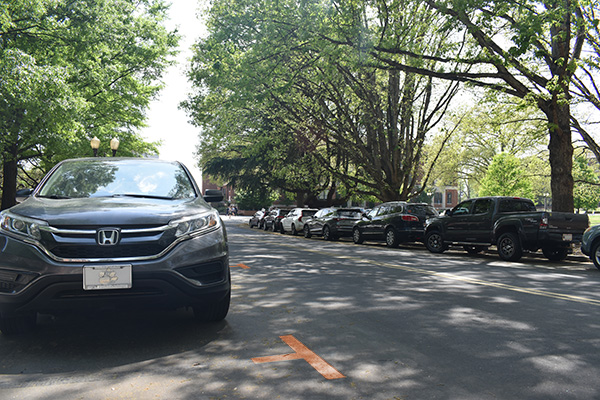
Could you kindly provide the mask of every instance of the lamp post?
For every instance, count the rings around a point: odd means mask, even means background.
[[[97,157],[98,153],[98,149],[100,144],[100,140],[95,136],[90,141],[91,148],[93,149],[94,158],[95,157]]]
[[[118,139],[117,138],[113,138],[110,142],[110,147],[112,151],[112,156],[115,157],[120,143]]]

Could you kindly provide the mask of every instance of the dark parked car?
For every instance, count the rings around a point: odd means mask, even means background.
[[[590,227],[584,232],[581,245],[581,249],[582,253],[590,257],[596,268],[600,269],[600,225],[595,225]]]
[[[264,218],[267,214],[263,211],[257,211],[249,220],[249,227],[251,228],[256,227],[260,228],[263,226],[264,222]]]
[[[435,209],[429,205],[401,202],[388,202],[379,205],[370,210],[364,217],[355,224],[353,228],[353,242],[359,244],[366,240],[385,241],[388,247],[397,247],[400,243],[407,242],[424,241],[424,227],[427,220],[438,215]]]
[[[292,207],[278,207],[270,210],[270,212],[265,216],[264,221],[263,228],[264,230],[281,231],[281,221],[290,211]]]
[[[499,196],[470,199],[462,202],[441,217],[431,219],[427,222],[425,244],[428,250],[434,253],[442,253],[451,245],[461,245],[468,253],[477,253],[492,245],[496,246],[500,258],[506,261],[518,261],[522,256],[524,251],[536,251],[540,249],[549,260],[556,261],[564,259],[571,251],[572,245],[581,242],[583,234],[589,224],[588,215],[562,212],[553,212],[537,211],[532,199]]]
[[[362,214],[362,209],[358,208],[325,208],[318,211],[314,216],[310,217],[305,221],[303,229],[305,238],[309,238],[314,235],[322,236],[326,240],[335,240],[340,237],[348,236],[352,236],[352,228],[355,222],[361,218]]]
[[[189,172],[182,164],[151,159],[95,158],[63,161],[53,168],[25,201],[0,213],[0,330],[5,334],[22,332],[34,327],[37,313],[55,314],[65,310],[123,309],[145,307],[177,308],[190,306],[201,321],[220,321],[228,314],[231,286],[225,228],[217,212],[206,201],[222,201],[221,192],[208,191],[204,199]]]

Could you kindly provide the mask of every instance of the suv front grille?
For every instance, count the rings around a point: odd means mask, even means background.
[[[89,226],[84,228],[55,226],[42,230],[42,243],[47,251],[54,257],[64,261],[77,260],[128,259],[149,258],[158,256],[172,245],[176,239],[175,234],[175,228],[167,225],[159,226],[129,226],[120,228],[120,240],[114,245],[100,245],[97,241],[97,230],[104,227]]]
[[[91,259],[104,258],[113,258],[145,257],[160,254],[166,247],[155,244],[140,245],[136,244],[132,245],[123,245],[119,244],[114,246],[105,246],[93,245],[89,246],[67,245],[63,245],[53,248],[51,252],[58,257],[63,258]]]

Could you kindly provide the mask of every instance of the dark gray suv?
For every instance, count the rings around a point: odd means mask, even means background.
[[[225,229],[217,212],[206,201],[221,201],[222,195],[212,192],[203,198],[189,171],[181,163],[147,159],[121,158],[88,158],[63,161],[53,168],[26,200],[0,214],[0,329],[4,334],[19,333],[34,327],[37,313],[56,313],[62,310],[151,307],[192,307],[197,318],[203,321],[216,321],[224,319],[229,309],[231,283],[228,262],[228,248]]]

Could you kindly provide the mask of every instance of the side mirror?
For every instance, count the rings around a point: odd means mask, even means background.
[[[207,189],[203,197],[206,202],[219,202],[223,200],[223,194],[220,190],[214,189]]]
[[[33,193],[33,189],[29,188],[27,189],[21,189],[16,191],[16,197],[28,197]]]
[[[452,216],[453,212],[453,210],[449,209],[451,210],[447,210],[445,213],[446,216]]]
[[[17,203],[19,203],[23,201],[32,194],[34,190],[30,188],[26,189],[21,189],[16,191],[15,199]]]

